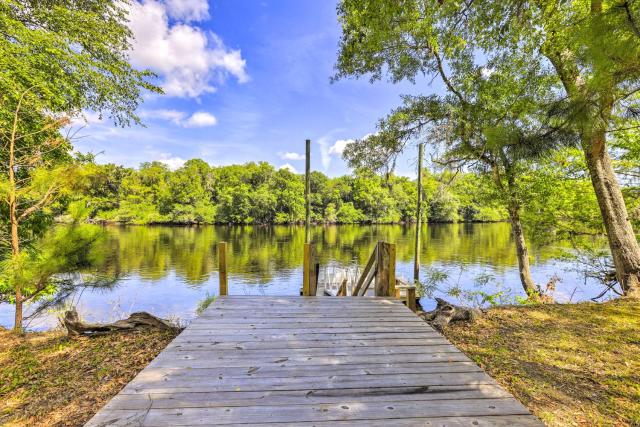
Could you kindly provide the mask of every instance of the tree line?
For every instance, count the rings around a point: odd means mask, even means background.
[[[89,210],[89,219],[98,222],[111,222],[135,224],[296,224],[305,220],[304,176],[282,169],[277,169],[265,162],[213,167],[199,159],[192,159],[173,172],[161,162],[144,163],[136,169],[109,164],[99,165],[92,162],[85,164],[86,181],[78,197]],[[331,178],[316,170],[310,173],[311,197],[311,220],[315,223],[410,223],[415,221],[417,187],[415,180],[391,174],[380,175],[363,168],[349,175]],[[429,220],[433,222],[478,222],[501,221],[507,218],[505,208],[485,191],[482,177],[474,173],[442,173],[427,173],[423,183],[426,195],[424,205]]]

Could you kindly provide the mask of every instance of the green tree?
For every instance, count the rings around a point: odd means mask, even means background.
[[[474,44],[465,44],[463,39],[447,30],[438,32],[428,14],[432,12],[429,5],[426,12],[415,2],[404,4],[379,0],[344,0],[339,7],[343,33],[337,67],[337,77],[371,75],[373,80],[380,78],[387,71],[393,81],[404,79],[414,80],[418,73],[432,73],[443,81],[447,90],[447,96],[404,96],[404,105],[378,123],[379,132],[346,148],[345,156],[353,164],[366,164],[376,169],[393,162],[411,140],[426,140],[444,147],[444,152],[438,161],[442,166],[455,169],[473,167],[492,176],[509,214],[515,242],[521,281],[527,295],[534,297],[538,292],[530,272],[529,257],[521,219],[523,203],[519,180],[528,159],[534,159],[564,143],[570,144],[572,133],[557,125],[547,106],[552,99],[555,90],[554,83],[537,63],[530,64],[529,54],[511,53],[509,67],[498,68],[494,63],[478,64]],[[440,188],[432,198],[432,218],[455,220],[457,216],[457,203]],[[449,213],[445,209],[454,206]]]
[[[355,207],[352,202],[347,202],[342,205],[338,210],[337,215],[337,223],[349,224],[363,222],[366,218],[363,212]]]
[[[220,203],[217,210],[218,220],[221,223],[244,224],[251,224],[255,221],[251,215],[252,208],[250,196],[251,190],[249,186],[245,184],[240,184],[239,186],[227,188],[221,192],[220,199]]]
[[[11,286],[16,309],[14,329],[18,331],[22,329],[23,302],[37,298],[49,286],[49,281],[33,283],[25,281],[23,273],[33,261],[27,254],[39,248],[23,238],[27,234],[36,237],[42,236],[46,229],[43,224],[51,213],[48,208],[63,195],[74,175],[65,159],[70,148],[70,143],[60,136],[59,130],[68,123],[69,117],[77,115],[85,108],[109,115],[116,124],[123,125],[138,121],[135,112],[143,89],[160,91],[147,81],[150,73],[133,69],[127,61],[130,33],[126,23],[126,13],[121,3],[116,1],[90,0],[79,2],[70,2],[65,0],[29,1],[1,0],[0,6],[0,132],[3,147],[2,154],[3,179],[1,185],[6,206],[10,250],[3,252],[2,258],[11,265],[10,274],[2,280],[3,293]]]
[[[285,169],[280,169],[275,174],[273,183],[274,187],[274,191],[277,199],[277,215],[279,219],[278,223],[292,223],[304,221],[305,212],[304,189],[304,185],[302,177],[291,172]]]
[[[393,80],[412,79],[419,73],[443,75],[449,70],[453,76],[443,80],[448,89],[454,94],[469,83],[479,73],[515,73],[521,82],[528,82],[533,89],[539,86],[537,82],[528,80],[528,73],[520,66],[524,60],[560,87],[552,92],[554,96],[552,112],[559,117],[562,125],[577,134],[599,205],[619,283],[627,296],[640,296],[640,247],[633,231],[622,192],[614,170],[608,147],[608,135],[622,124],[632,127],[637,116],[640,73],[640,34],[637,23],[640,19],[640,3],[625,1],[580,0],[567,1],[549,0],[532,3],[518,0],[495,2],[396,2],[389,0],[343,0],[338,7],[343,33],[342,45],[338,76],[363,74],[370,71],[375,80],[387,69]],[[483,62],[484,67],[464,65],[470,62]],[[504,91],[512,91],[513,87],[505,84]]]

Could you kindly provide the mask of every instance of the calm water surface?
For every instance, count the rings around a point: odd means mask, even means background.
[[[228,241],[229,294],[248,295],[299,295],[302,279],[302,256],[304,240],[304,227],[294,226],[233,226],[172,227],[162,226],[107,226],[105,239],[100,244],[101,257],[97,269],[117,279],[113,289],[96,291],[85,290],[72,298],[81,316],[89,321],[112,321],[135,311],[148,311],[159,316],[188,320],[194,317],[197,304],[208,294],[217,295],[218,282],[216,242]],[[430,224],[422,229],[421,272],[425,278],[435,270],[447,273],[447,279],[438,285],[438,296],[455,286],[468,292],[503,293],[505,299],[522,294],[517,273],[515,251],[508,223],[489,224]],[[397,278],[412,278],[414,227],[397,225],[367,226],[316,226],[312,232],[312,239],[317,245],[320,261],[323,266],[348,266],[365,264],[377,241],[384,240],[397,244]],[[598,284],[587,282],[567,264],[554,260],[554,256],[567,249],[560,243],[553,246],[531,247],[533,276],[537,283],[545,283],[556,273],[560,278],[555,294],[558,301],[586,300],[599,292]],[[30,329],[44,329],[57,325],[56,312],[30,321]],[[0,325],[12,327],[12,306],[0,305]],[[478,280],[482,276],[487,284],[479,287]],[[433,303],[425,299],[422,304],[428,307]]]

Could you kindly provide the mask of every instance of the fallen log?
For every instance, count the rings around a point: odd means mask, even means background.
[[[84,336],[101,335],[116,332],[125,331],[129,331],[137,329],[155,329],[172,331],[176,332],[181,330],[180,327],[166,320],[157,317],[145,312],[139,312],[133,313],[126,319],[122,319],[112,323],[86,323],[81,320],[76,310],[74,309],[65,312],[64,317],[60,320],[67,331],[68,335],[73,336],[86,335]]]
[[[483,313],[478,309],[460,306],[451,303],[440,298],[435,298],[437,303],[436,309],[432,311],[419,313],[420,317],[421,317],[435,328],[441,331],[451,322],[456,321],[473,321]]]

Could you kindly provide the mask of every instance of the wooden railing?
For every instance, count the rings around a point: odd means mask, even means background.
[[[394,244],[380,241],[376,245],[369,259],[352,292],[352,296],[364,296],[370,287],[371,283],[375,282],[375,296],[387,297],[390,296],[395,296],[395,287],[396,279],[395,275],[396,253],[396,249]]]
[[[375,296],[380,297],[386,297],[393,296],[401,299],[404,295],[406,306],[415,312],[417,310],[416,297],[416,290],[415,286],[402,282],[396,278],[396,249],[394,244],[380,241],[376,245],[362,273],[358,279],[352,292],[352,296],[364,296],[372,283],[375,282]],[[401,290],[405,292],[401,296]],[[346,287],[344,291],[346,294]]]
[[[372,283],[375,283],[374,294],[378,297],[393,297],[402,298],[401,289],[405,291],[406,304],[411,310],[416,311],[416,298],[415,287],[401,282],[396,279],[396,248],[394,244],[378,241],[364,269],[358,278],[355,286],[351,293],[352,296],[364,296]],[[305,243],[303,257],[303,285],[301,293],[304,296],[316,296],[318,283],[319,269],[319,263],[316,262],[317,256],[315,245],[311,243]],[[227,242],[218,242],[219,291],[219,296],[228,295],[227,262]],[[336,296],[348,296],[347,279],[344,279],[337,291]]]

